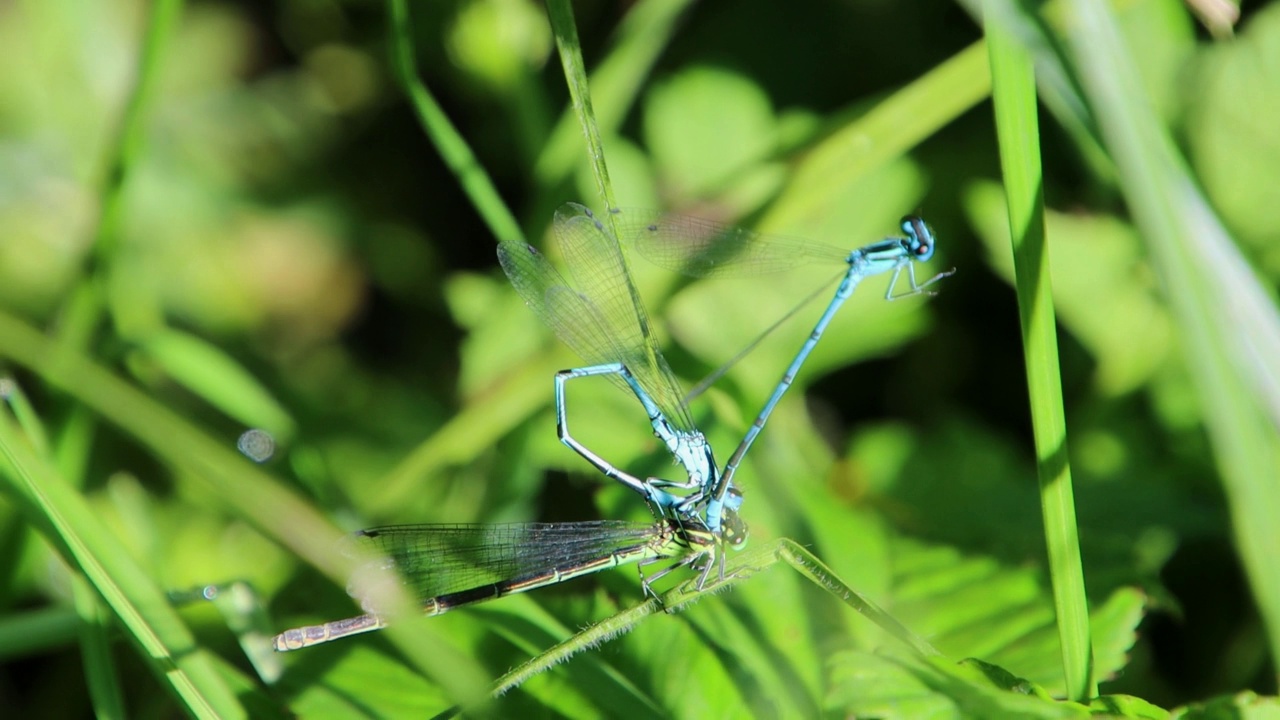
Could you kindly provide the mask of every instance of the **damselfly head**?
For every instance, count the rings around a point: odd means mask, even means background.
[[[922,262],[930,259],[934,252],[934,237],[932,229],[918,216],[905,216],[901,221],[902,231],[907,235],[908,249],[914,259]]]
[[[745,546],[749,533],[748,527],[735,510],[726,507],[722,517],[721,534],[726,544],[733,550],[740,550]]]

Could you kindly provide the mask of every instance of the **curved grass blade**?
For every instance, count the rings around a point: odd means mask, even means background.
[[[32,519],[68,563],[81,571],[120,621],[161,683],[171,690],[190,713],[203,717],[245,717],[249,715],[215,670],[208,656],[197,648],[195,640],[168,603],[164,593],[155,586],[116,538],[104,527],[79,494],[65,483],[50,466],[40,460],[18,432],[9,412],[0,412],[0,453],[5,458],[4,469],[14,491],[27,499],[23,506],[36,514]]]

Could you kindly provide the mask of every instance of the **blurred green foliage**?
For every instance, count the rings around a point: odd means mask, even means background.
[[[0,14],[0,357],[34,409],[17,417],[28,435],[46,432],[25,473],[6,462],[3,474],[36,479],[55,468],[67,483],[65,503],[81,502],[154,586],[168,591],[244,579],[267,609],[196,603],[180,608],[198,646],[253,716],[419,716],[445,708],[458,695],[419,674],[385,638],[366,636],[282,658],[262,653],[260,633],[353,614],[352,600],[298,556],[300,544],[324,555],[333,541],[273,493],[290,489],[344,530],[382,523],[645,518],[635,495],[600,478],[555,439],[551,373],[576,362],[521,304],[494,263],[494,237],[413,116],[392,72],[386,7],[375,3],[285,0],[270,3],[186,2],[160,50],[137,153],[127,158],[115,227],[100,222],[115,180],[108,172],[154,6],[133,0],[8,3]],[[782,568],[674,616],[662,616],[501,698],[499,716],[998,716],[1008,713],[1074,714],[1083,708],[1031,702],[1037,691],[1062,695],[998,160],[983,56],[972,54],[981,29],[960,6],[939,2],[647,2],[575,8],[614,190],[623,206],[669,207],[853,248],[892,232],[900,215],[920,209],[940,238],[932,270],[959,268],[933,299],[883,303],[884,280],[869,281],[838,316],[740,474],[754,542],[791,536],[953,659],[979,658],[1015,675],[1010,682],[975,662],[921,667],[871,625]],[[1136,695],[1164,708],[1240,692],[1231,708],[1243,714],[1274,706],[1243,691],[1275,695],[1277,670],[1233,540],[1227,503],[1168,299],[1108,163],[1053,76],[1043,82],[1047,219],[1082,546],[1102,693]],[[541,244],[553,209],[566,200],[599,205],[543,6],[521,0],[410,4],[418,69],[533,243]],[[1146,88],[1218,215],[1269,289],[1280,277],[1279,225],[1280,7],[1248,6],[1237,38],[1212,42],[1174,0],[1136,0],[1115,8]],[[173,716],[175,704],[118,629],[104,659],[79,661],[70,573],[42,536],[59,496],[33,499],[16,480],[0,503],[0,694],[16,717],[103,714],[100,696],[68,691],[111,662],[130,717]],[[761,280],[689,281],[635,261],[632,268],[677,372],[690,388],[821,282],[826,269]],[[430,620],[437,637],[492,677],[642,598],[635,575],[620,571]],[[807,332],[816,306],[772,335],[692,407],[713,445],[725,459]],[[588,446],[637,475],[672,471],[634,401],[599,383],[574,387],[573,419]],[[279,446],[261,469],[216,463],[178,427],[157,427],[149,407],[162,406],[230,451],[246,427],[270,430]],[[97,400],[57,369],[87,357],[138,388],[128,403]],[[1135,697],[1098,702],[1116,712],[1147,712]],[[48,334],[48,347],[10,329],[20,320]]]

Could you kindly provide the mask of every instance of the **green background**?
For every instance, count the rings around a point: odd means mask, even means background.
[[[179,608],[199,653],[256,717],[291,711],[305,717],[432,714],[459,698],[458,691],[384,637],[366,636],[282,657],[245,652],[246,622],[270,631],[355,614],[345,590],[297,557],[298,545],[328,554],[333,539],[276,494],[286,488],[343,530],[385,523],[551,521],[647,517],[639,498],[599,476],[555,439],[551,373],[578,362],[526,311],[497,266],[484,206],[440,157],[395,77],[387,6],[371,2],[145,3],[111,0],[97,3],[13,2],[0,14],[0,350],[34,410],[23,426],[45,430],[35,449],[110,536],[147,583],[163,591],[245,580],[261,606],[192,602]],[[791,536],[952,659],[977,657],[1063,695],[1005,206],[980,21],[953,3],[820,2],[587,3],[574,8],[614,193],[621,206],[671,208],[852,249],[893,233],[902,214],[920,212],[937,232],[938,252],[921,277],[955,267],[933,297],[883,303],[884,278],[869,279],[840,313],[740,473],[753,544]],[[1124,175],[1070,102],[1074,80],[1041,73],[1043,192],[1079,529],[1101,692],[1133,694],[1165,708],[1248,690],[1275,695],[1277,670],[1244,566],[1171,292],[1125,202]],[[781,566],[677,615],[656,617],[500,699],[499,716],[973,716],[973,697],[905,667],[903,648]],[[1274,4],[1247,4],[1237,37],[1215,39],[1180,2],[1140,0],[1113,8],[1152,110],[1269,298],[1280,275],[1280,76],[1280,12]],[[411,39],[422,79],[471,150],[524,235],[542,247],[553,208],[570,199],[601,209],[544,7],[519,0],[411,4]],[[182,701],[163,694],[136,630],[108,629],[98,655],[77,642],[77,606],[94,601],[47,545],[55,502],[13,483],[0,507],[0,696],[16,715],[104,715],[102,695],[79,691],[95,673],[113,678],[128,717],[173,716]],[[810,268],[763,279],[693,281],[635,261],[632,268],[675,372],[689,388],[840,268]],[[436,660],[461,657],[485,680],[642,598],[633,570],[621,570],[428,621]],[[723,461],[819,313],[820,300],[778,331],[691,406]],[[676,476],[635,401],[598,381],[573,386],[572,419],[589,447],[631,473]],[[232,449],[246,427],[272,432],[277,452],[258,469],[205,448]],[[115,395],[75,363],[90,359],[135,387],[134,396]],[[1051,31],[1070,25],[1063,5],[1038,8]]]

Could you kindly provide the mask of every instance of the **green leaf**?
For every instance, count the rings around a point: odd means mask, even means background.
[[[1055,702],[1021,681],[985,663],[952,664],[943,658],[926,662],[850,652],[839,655],[832,663],[834,687],[827,700],[827,710],[861,717],[955,719],[983,717],[1000,718],[1059,718],[1088,717],[1088,711],[1078,704]]]
[[[1175,709],[1170,715],[1171,720],[1274,720],[1280,716],[1280,698],[1272,696],[1260,696],[1252,692],[1243,692],[1232,696],[1217,697],[1201,703],[1197,703]]]
[[[1184,104],[1187,110],[1187,138],[1191,159],[1207,195],[1230,228],[1260,256],[1261,264],[1273,275],[1280,271],[1280,247],[1273,241],[1280,232],[1280,215],[1274,211],[1280,204],[1280,184],[1275,182],[1275,169],[1280,161],[1280,147],[1271,118],[1280,117],[1280,83],[1276,83],[1275,68],[1280,66],[1280,6],[1260,6],[1237,41],[1210,46],[1193,64]]]
[[[651,152],[666,195],[678,200],[702,196],[719,188],[769,156],[777,144],[777,129],[772,107],[767,95],[750,80],[727,69],[708,66],[692,66],[653,87],[646,99],[644,111],[645,142]]]
[[[1091,700],[1090,707],[1097,714],[1105,714],[1109,716],[1115,716],[1141,718],[1152,720],[1164,720],[1170,717],[1170,712],[1138,697],[1123,695],[1104,695]]]
[[[340,647],[320,648],[303,656],[287,670],[277,687],[285,694],[289,708],[299,717],[339,720],[349,718],[390,717],[429,717],[445,709],[450,703],[439,687],[413,672],[395,657],[362,643],[350,643]]]
[[[905,540],[893,545],[900,575],[895,579],[894,606],[908,624],[927,637],[950,657],[975,657],[1000,666],[1043,687],[1056,696],[1063,695],[1062,658],[1051,599],[1037,570],[1004,566],[988,557],[964,556],[945,546],[928,546]],[[1123,587],[1091,612],[1094,675],[1105,679],[1125,666],[1136,635],[1136,627],[1142,619],[1146,596],[1135,590]]]

